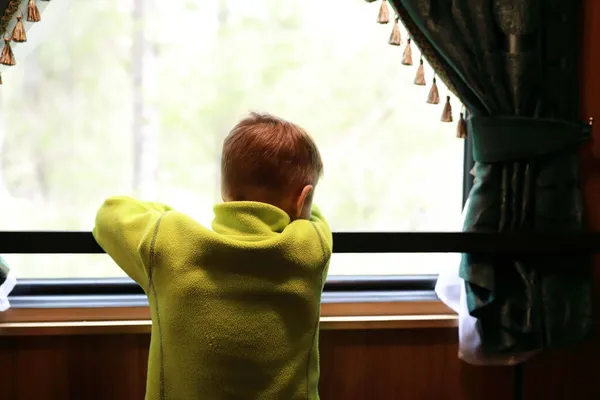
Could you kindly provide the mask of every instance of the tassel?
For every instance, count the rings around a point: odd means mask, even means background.
[[[412,57],[411,40],[409,37],[407,40],[407,44],[404,50],[403,54],[402,63],[403,65],[412,66],[413,64]]]
[[[424,69],[423,60],[421,56],[419,63],[420,63],[417,70],[414,82],[415,85],[424,86],[426,85]]]
[[[27,21],[30,22],[39,22],[41,19],[39,11],[36,5],[35,0],[29,0],[28,4]]]
[[[457,124],[457,129],[456,134],[457,138],[459,138],[463,139],[467,137],[467,130],[466,121],[464,118],[464,113],[462,112],[461,111],[459,120]]]
[[[385,24],[389,23],[390,19],[389,18],[389,10],[387,2],[387,0],[382,0],[382,3],[380,7],[378,16],[377,21],[377,23],[381,24]]]
[[[428,95],[427,101],[425,101],[429,104],[439,104],[440,101],[438,87],[437,89],[436,79],[434,75],[432,86]]]
[[[12,66],[16,64],[16,63],[12,49],[10,45],[10,38],[5,38],[4,37],[5,45],[0,56],[0,64],[5,65]]]
[[[396,46],[400,46],[401,44],[401,34],[399,26],[399,19],[400,18],[396,17],[394,24],[388,43],[391,45]]]
[[[12,34],[12,40],[19,43],[26,42],[27,40],[24,25],[22,21],[22,15],[18,15],[20,16],[17,16],[17,21]]]
[[[446,96],[446,102],[443,110],[441,118],[441,122],[453,122],[452,112],[452,108],[450,102],[450,96]]]

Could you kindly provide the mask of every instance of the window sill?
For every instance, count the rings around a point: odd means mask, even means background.
[[[134,334],[149,333],[151,328],[149,307],[145,306],[122,307],[36,308],[11,308],[0,315],[0,336],[82,335],[111,334]],[[451,328],[457,326],[457,316],[439,300],[429,300],[405,301],[369,301],[323,302],[321,310],[321,330],[327,330],[409,329],[416,328]]]
[[[0,336],[45,336],[123,334],[148,334],[151,330],[151,320],[114,320],[112,321],[83,321],[61,322],[33,322],[11,323],[0,323]],[[321,330],[360,330],[403,329],[446,328],[455,328],[457,324],[457,316],[451,315],[405,315],[375,316],[321,317]]]

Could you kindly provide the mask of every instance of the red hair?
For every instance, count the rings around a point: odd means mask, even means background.
[[[315,185],[323,172],[323,163],[317,146],[305,130],[295,124],[268,114],[251,113],[248,117],[240,121],[230,132],[224,141],[221,161],[222,181],[226,190],[235,192],[244,188],[250,187],[279,192],[286,190],[300,190],[307,185]]]

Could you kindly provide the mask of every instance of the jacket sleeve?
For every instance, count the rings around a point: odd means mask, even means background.
[[[97,212],[93,234],[97,242],[125,273],[141,286],[145,291],[147,286],[149,277],[148,271],[152,251],[153,239],[157,231],[159,220],[165,212],[173,209],[163,204],[148,202],[142,202],[129,197],[120,196],[118,197],[111,197],[106,200]]]

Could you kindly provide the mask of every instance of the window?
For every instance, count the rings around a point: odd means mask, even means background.
[[[91,230],[96,209],[107,195],[126,194],[167,203],[209,225],[213,204],[220,201],[219,178],[219,152],[224,136],[237,119],[251,110],[267,111],[303,125],[317,141],[325,161],[325,177],[319,185],[316,199],[335,231],[458,231],[463,194],[463,141],[455,139],[455,124],[439,122],[447,90],[438,79],[442,103],[433,106],[425,102],[433,74],[426,65],[427,87],[413,85],[420,52],[412,44],[414,66],[401,66],[402,48],[386,44],[392,25],[375,25],[376,5],[342,0],[261,0],[177,1],[63,0],[66,4],[59,8],[49,7],[43,16],[47,38],[41,38],[37,47],[3,74],[4,85],[0,91],[0,138],[1,142],[0,194],[3,203],[0,230]],[[87,278],[124,276],[106,255],[9,255],[5,256],[19,278]],[[430,254],[334,254],[330,271],[331,275],[384,274],[434,274],[449,262],[456,262],[456,255]],[[456,121],[460,104],[451,96]]]

